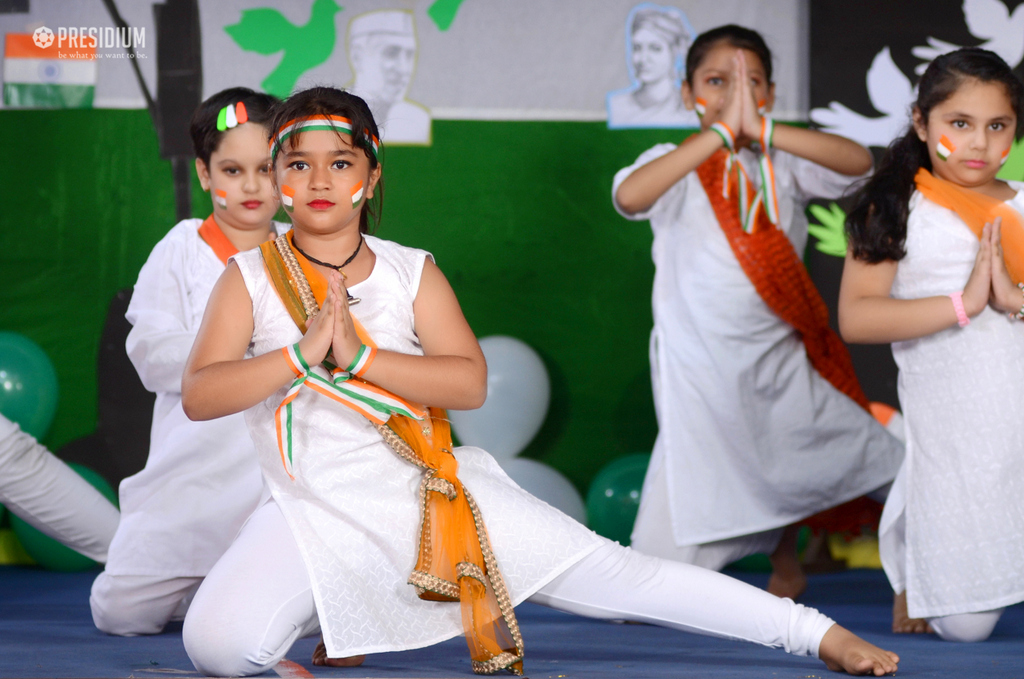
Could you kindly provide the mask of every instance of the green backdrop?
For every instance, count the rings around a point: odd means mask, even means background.
[[[649,451],[656,432],[647,358],[653,266],[650,256],[651,233],[646,222],[626,222],[612,208],[609,191],[614,173],[655,142],[679,139],[679,133],[662,130],[608,131],[603,123],[434,121],[433,147],[387,147],[384,156],[385,206],[379,236],[429,250],[449,278],[477,335],[507,334],[525,340],[541,354],[552,378],[552,405],[544,428],[525,454],[557,467],[583,491],[602,465],[623,454]],[[5,202],[0,240],[0,329],[21,332],[43,346],[56,366],[61,392],[56,419],[44,443],[54,449],[95,429],[97,401],[96,358],[105,309],[117,289],[131,286],[152,247],[174,223],[173,191],[170,163],[159,158],[155,133],[147,111],[80,110],[44,111],[2,111],[0,184]],[[209,198],[195,187],[195,216],[205,217],[210,209]]]

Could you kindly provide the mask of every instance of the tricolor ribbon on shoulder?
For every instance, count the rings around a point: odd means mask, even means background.
[[[359,413],[377,425],[383,425],[395,414],[422,421],[426,413],[384,389],[360,379],[376,355],[376,349],[362,345],[351,365],[346,369],[335,367],[325,362],[325,367],[331,371],[331,380],[313,371],[302,355],[298,343],[282,348],[285,359],[295,378],[275,413],[275,421],[279,450],[283,465],[290,478],[294,478],[292,473],[294,460],[293,403],[304,387],[329,398]]]
[[[779,221],[779,211],[774,171],[769,152],[774,130],[774,120],[764,116],[759,140],[763,154],[759,162],[762,182],[760,190],[754,190],[752,182],[737,157],[735,134],[725,123],[717,122],[711,125],[710,129],[721,137],[728,153],[723,172],[722,192],[723,198],[731,198],[735,185],[742,229],[749,234],[755,229],[757,211],[763,206],[770,222],[777,225]]]

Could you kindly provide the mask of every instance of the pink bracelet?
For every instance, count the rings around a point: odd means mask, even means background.
[[[970,323],[970,319],[966,313],[962,299],[963,291],[951,293],[949,296],[951,298],[956,315],[958,324],[961,328],[966,326]]]

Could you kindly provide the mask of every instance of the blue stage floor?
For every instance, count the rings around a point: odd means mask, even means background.
[[[517,609],[527,651],[526,674],[534,679],[673,678],[802,679],[835,676],[815,659],[793,657],[777,650],[685,634],[646,625],[614,624],[588,620],[528,604]],[[32,568],[0,567],[0,677],[197,677],[181,646],[180,624],[157,637],[109,638],[92,627],[87,595],[95,572],[75,574],[52,573]],[[889,633],[891,593],[881,571],[856,571],[814,576],[802,602],[816,607],[865,638],[902,656],[899,677],[1024,678],[1024,606],[1010,607],[990,641],[973,645],[945,643],[931,636],[900,636]],[[310,659],[316,639],[301,640],[272,676],[299,677],[451,678],[472,676],[464,640],[459,638],[427,649],[370,656],[361,668],[313,668]],[[764,585],[764,577],[743,576],[756,584]]]

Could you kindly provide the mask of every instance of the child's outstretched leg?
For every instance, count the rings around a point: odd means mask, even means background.
[[[649,557],[609,541],[537,592],[531,601],[576,614],[603,619],[624,619],[655,624],[689,632],[780,647],[793,654],[818,656],[831,668],[858,674],[882,675],[896,670],[898,657],[860,639],[817,611],[773,595],[722,574],[690,565]]]
[[[766,590],[775,596],[789,598],[795,600],[807,589],[807,579],[799,562],[797,554],[797,541],[799,528],[796,524],[788,526],[784,530],[779,545],[769,557],[772,567],[772,573]]]

